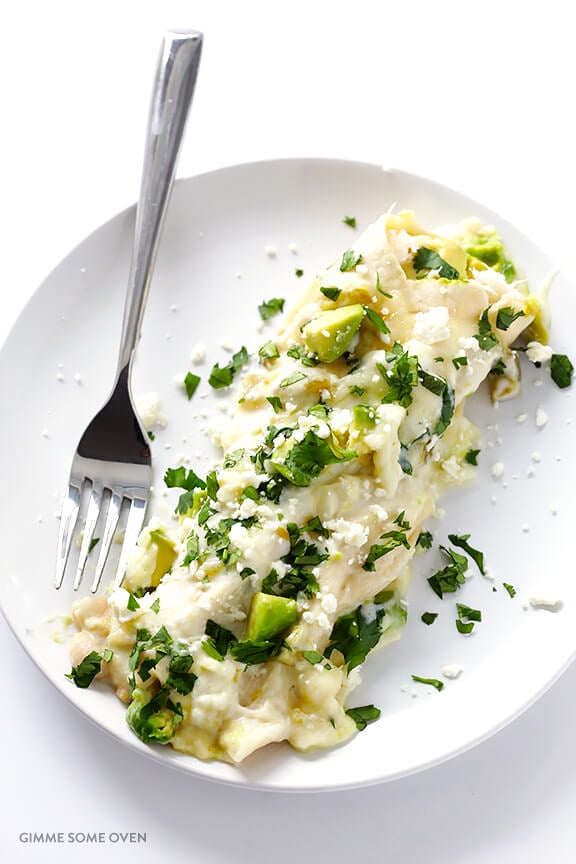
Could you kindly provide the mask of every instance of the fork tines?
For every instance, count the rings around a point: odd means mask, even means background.
[[[62,584],[71,549],[77,521],[84,499],[88,497],[85,521],[73,585],[74,591],[79,588],[86,568],[88,557],[95,545],[100,542],[99,552],[91,587],[92,593],[98,589],[112,545],[125,499],[129,500],[129,507],[121,553],[112,588],[118,588],[123,581],[128,557],[136,542],[144,521],[147,499],[147,489],[128,490],[113,488],[108,489],[90,479],[78,480],[74,478],[70,482],[63,504],[58,544],[57,566],[55,587],[59,589]],[[101,538],[95,537],[96,525],[105,518]]]

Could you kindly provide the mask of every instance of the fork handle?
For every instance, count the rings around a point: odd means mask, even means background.
[[[140,194],[137,206],[134,239],[122,328],[117,377],[130,370],[132,359],[140,334],[142,320],[162,228],[173,183],[176,165],[187,117],[195,86],[202,47],[202,33],[195,31],[174,32],[170,31],[165,34],[154,83],[149,112]]]

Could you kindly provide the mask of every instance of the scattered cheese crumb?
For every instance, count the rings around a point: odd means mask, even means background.
[[[527,344],[526,353],[529,360],[534,363],[549,361],[553,352],[551,346],[541,344],[540,342],[532,341]]]
[[[496,479],[502,476],[504,469],[504,464],[501,462],[497,462],[492,465],[491,470],[492,477]]]
[[[276,257],[277,253],[277,249],[274,246],[268,245],[264,247],[265,254],[269,257]]]
[[[545,411],[539,406],[536,412],[535,423],[538,428],[542,428],[548,422],[548,417]]]
[[[532,607],[545,609],[549,611],[558,611],[563,607],[563,603],[561,599],[544,593],[537,592],[529,596],[529,602]]]
[[[449,679],[454,679],[458,678],[463,671],[463,666],[456,664],[450,664],[443,667],[441,671],[443,676]]]

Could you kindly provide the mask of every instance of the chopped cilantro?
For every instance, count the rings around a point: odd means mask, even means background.
[[[230,468],[235,466],[243,458],[245,451],[244,447],[236,450],[230,451],[227,452],[223,463],[223,468]]]
[[[460,619],[456,619],[456,625],[458,632],[464,635],[467,635],[471,633],[475,626],[473,621],[464,622],[464,621]]]
[[[330,639],[325,655],[330,658],[333,651],[339,650],[348,666],[348,672],[364,662],[368,654],[377,644],[382,633],[382,620],[385,614],[384,608],[380,606],[368,607],[360,605],[353,611],[337,619],[331,634]]]
[[[440,277],[450,280],[455,280],[460,278],[459,271],[441,257],[437,251],[424,247],[420,247],[417,251],[413,259],[414,269],[418,272],[425,270],[437,270]]]
[[[188,400],[190,400],[196,391],[199,385],[201,380],[200,376],[188,371],[184,379],[184,384]]]
[[[415,545],[420,546],[425,549],[431,549],[433,541],[433,534],[429,531],[422,531],[419,535]]]
[[[153,431],[154,430],[147,430],[147,433],[150,440],[153,441],[155,440],[155,435]]]
[[[130,592],[126,606],[129,611],[134,611],[141,607],[135,596]]]
[[[307,376],[305,373],[299,372],[282,380],[279,386],[282,388],[286,388],[307,378]]]
[[[290,448],[283,462],[274,463],[275,469],[296,486],[308,486],[321,472],[328,465],[349,461],[357,456],[355,451],[339,449],[333,441],[321,438],[311,429],[306,434],[303,439]]]
[[[193,532],[191,532],[186,539],[186,554],[182,562],[183,566],[187,566],[191,563],[199,558],[199,537]]]
[[[275,343],[270,340],[261,346],[258,351],[258,355],[263,359],[274,359],[279,357],[280,355],[279,351]]]
[[[401,406],[407,408],[412,402],[412,390],[418,383],[418,357],[409,355],[406,351],[397,356],[391,369],[387,370],[383,364],[377,364],[380,373],[388,385],[389,391],[381,401],[385,403],[397,402]]]
[[[296,268],[295,273],[296,277],[300,278],[303,276],[304,272],[302,268]]]
[[[471,464],[469,465],[477,466],[478,464],[477,458],[480,452],[480,449],[471,449],[466,452],[464,459],[466,463]]]
[[[560,354],[552,354],[550,361],[550,372],[552,379],[557,386],[562,389],[569,387],[572,381],[572,377],[574,368],[572,363],[566,355]]]
[[[441,397],[441,411],[440,418],[434,428],[434,434],[441,435],[449,425],[452,419],[455,408],[455,394],[453,390],[444,379],[426,372],[419,367],[418,373],[418,377],[423,386],[431,392]]]
[[[88,550],[88,554],[90,554],[99,542],[101,538],[97,537],[91,539]]]
[[[233,633],[219,625],[211,619],[208,618],[205,629],[205,638],[202,643],[202,647],[205,652],[214,659],[222,661],[229,649],[237,640]]]
[[[151,605],[150,608],[151,612],[152,610],[157,615],[160,609],[160,599],[158,596]]]
[[[361,254],[356,255],[353,250],[348,250],[344,252],[341,262],[339,270],[342,272],[348,272],[354,270],[356,266],[362,262],[363,258]]]
[[[265,398],[272,407],[275,413],[279,413],[284,407],[284,405],[282,401],[279,397],[275,396],[270,396]]]
[[[270,640],[246,640],[241,642],[235,642],[230,648],[230,652],[235,659],[247,665],[253,665],[263,663],[278,655],[284,643]]]
[[[416,675],[412,675],[411,677],[413,681],[424,684],[432,686],[440,692],[444,687],[444,683],[438,679],[421,677]]]
[[[478,323],[478,332],[475,337],[477,340],[482,350],[488,351],[498,344],[498,340],[492,331],[492,329],[488,317],[488,307],[483,312]]]
[[[524,317],[525,314],[523,310],[517,312],[511,307],[506,306],[499,309],[497,313],[496,323],[496,327],[501,330],[506,331],[514,321],[520,317]]]
[[[321,663],[325,661],[325,659],[323,655],[317,651],[313,650],[302,651],[303,658],[313,665]]]
[[[379,332],[383,334],[389,334],[390,330],[386,323],[380,314],[366,306],[364,306],[366,317],[372,324],[376,329]]]
[[[186,490],[180,497],[175,511],[180,515],[185,515],[193,505],[194,493],[195,489],[206,489],[206,482],[196,475],[192,469],[186,470],[184,466],[180,466],[177,468],[168,468],[165,473],[164,478],[165,485],[169,488],[180,488]]]
[[[412,465],[407,456],[408,451],[407,447],[401,444],[399,454],[398,460],[401,468],[404,473],[408,475],[412,475],[413,471]]]
[[[371,572],[375,571],[375,562],[399,546],[403,546],[409,550],[409,544],[404,530],[391,530],[381,535],[379,539],[387,540],[384,544],[373,544],[362,566],[365,571]]]
[[[503,582],[503,586],[508,593],[511,598],[515,597],[517,592],[515,588],[509,583],[508,583]]]
[[[464,621],[482,622],[482,615],[481,611],[461,603],[456,603],[458,615]]]
[[[356,217],[353,217],[345,216],[343,220],[342,220],[344,224],[352,228],[356,228],[357,226]]]
[[[212,369],[209,377],[208,382],[214,389],[220,389],[229,386],[232,382],[236,373],[249,361],[249,355],[247,349],[243,346],[240,350],[233,355],[231,360],[225,367],[220,367],[219,364],[215,364]]]
[[[350,393],[359,397],[363,396],[366,391],[366,387],[356,384],[350,386],[349,389]]]
[[[449,541],[455,546],[463,549],[476,564],[482,575],[485,575],[484,560],[484,556],[482,552],[470,546],[467,542],[471,534],[460,535],[450,534],[448,536]]]
[[[329,299],[333,301],[337,300],[341,293],[341,289],[335,286],[324,286],[320,288],[320,292]]]
[[[283,311],[285,301],[284,298],[271,298],[270,300],[264,301],[258,306],[258,310],[263,321],[265,321],[277,314]]]
[[[424,612],[421,617],[421,620],[427,625],[431,625],[435,621],[438,616],[438,613],[428,612]]]
[[[458,356],[453,358],[452,357],[452,362],[456,370],[462,366],[468,365],[468,358],[465,356]]]
[[[361,706],[360,707],[347,709],[345,713],[354,721],[357,727],[358,731],[363,731],[369,723],[373,722],[379,718],[381,714],[380,710],[372,704],[369,705]]]
[[[78,665],[72,667],[71,672],[64,676],[71,680],[80,688],[87,688],[92,682],[95,676],[100,672],[101,668],[102,656],[95,651],[91,651]]]

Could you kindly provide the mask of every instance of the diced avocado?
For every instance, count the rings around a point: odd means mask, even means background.
[[[248,618],[246,636],[246,640],[269,640],[280,635],[295,623],[298,617],[297,604],[295,600],[283,597],[258,592],[253,597]]]
[[[364,308],[360,303],[321,312],[303,327],[302,334],[308,348],[323,362],[330,362],[339,358],[348,348],[361,323],[364,313]]]
[[[153,587],[157,587],[161,579],[171,568],[177,556],[173,541],[165,535],[163,531],[159,529],[150,532],[151,543],[157,547],[155,568],[150,578],[150,583]]]
[[[507,254],[503,243],[500,237],[496,233],[474,236],[465,246],[467,252],[474,257],[503,274],[507,282],[513,282],[516,278],[516,271],[513,263],[509,258]]]

